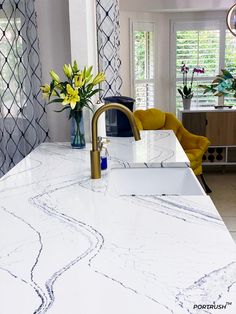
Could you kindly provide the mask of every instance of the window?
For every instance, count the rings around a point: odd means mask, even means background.
[[[223,67],[236,74],[236,38],[232,36],[228,30],[226,30],[225,22],[218,21],[203,22],[178,22],[174,24],[175,37],[175,67],[176,89],[182,86],[182,75],[180,71],[182,61],[190,68],[188,82],[190,81],[193,67],[204,67],[206,73],[202,74],[195,74],[193,85],[194,96],[192,99],[192,103],[197,106],[211,106],[225,102],[225,104],[232,104],[232,97],[225,97],[225,99],[208,94],[203,95],[203,89],[198,87],[201,84],[210,84]],[[175,91],[176,107],[182,107],[182,100],[178,92]]]
[[[229,30],[226,30],[225,41],[225,68],[229,70],[235,77],[236,75],[236,39]],[[227,105],[231,105],[235,103],[235,98],[234,98],[231,96],[227,96],[225,97],[224,98],[224,104]]]
[[[154,107],[155,90],[154,71],[154,23],[142,23],[136,22],[132,24],[132,31],[131,35],[132,39],[132,45],[131,49],[132,53],[132,68],[131,72],[132,80],[132,91],[133,95],[136,100],[136,109],[145,109],[149,108]]]

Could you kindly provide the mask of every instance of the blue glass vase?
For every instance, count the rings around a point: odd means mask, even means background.
[[[85,140],[84,123],[83,120],[83,111],[81,110],[74,112],[71,118],[71,144],[72,148],[75,148],[80,149],[85,148],[86,145]]]

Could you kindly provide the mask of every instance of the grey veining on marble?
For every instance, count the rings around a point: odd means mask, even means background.
[[[41,145],[0,180],[0,278],[1,314],[40,314],[44,313],[61,314],[67,313],[100,314],[141,314],[145,313],[154,314],[236,313],[236,247],[214,205],[208,196],[172,196],[112,197],[106,193],[109,171],[105,171],[101,180],[91,180],[89,164],[89,144],[85,150],[73,150],[66,144],[47,144]],[[194,304],[225,304],[229,302],[226,310],[193,310]],[[111,162],[117,159],[125,161],[122,156],[114,156],[109,148]],[[120,145],[130,145],[124,143],[129,139],[122,140]]]

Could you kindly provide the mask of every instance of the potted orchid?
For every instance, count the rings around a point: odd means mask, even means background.
[[[181,71],[181,72],[183,76],[183,87],[182,89],[178,88],[178,91],[181,96],[183,100],[183,105],[184,109],[188,109],[190,108],[191,100],[193,96],[194,92],[193,94],[192,88],[194,76],[195,73],[200,74],[205,72],[204,69],[204,68],[195,67],[192,71],[190,83],[188,83],[188,77],[189,69],[184,62],[182,62]]]
[[[61,79],[53,70],[49,72],[52,80],[49,84],[44,84],[41,88],[44,97],[45,97],[49,100],[48,104],[53,103],[59,103],[63,107],[55,112],[61,112],[67,109],[69,110],[69,119],[71,119],[71,146],[74,148],[85,148],[85,138],[83,120],[83,108],[85,107],[91,110],[93,105],[91,97],[100,91],[100,89],[95,87],[100,83],[105,80],[105,76],[103,72],[98,73],[94,78],[92,71],[93,66],[86,67],[82,70],[79,69],[76,61],[74,61],[73,65],[69,64],[65,64],[63,67],[63,71],[66,77],[65,81]]]

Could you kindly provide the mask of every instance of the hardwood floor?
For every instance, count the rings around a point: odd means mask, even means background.
[[[236,243],[236,171],[232,171],[228,170],[228,171],[224,173],[220,172],[204,172],[204,176],[209,186],[212,190],[212,194],[209,194],[220,214],[232,236]]]

